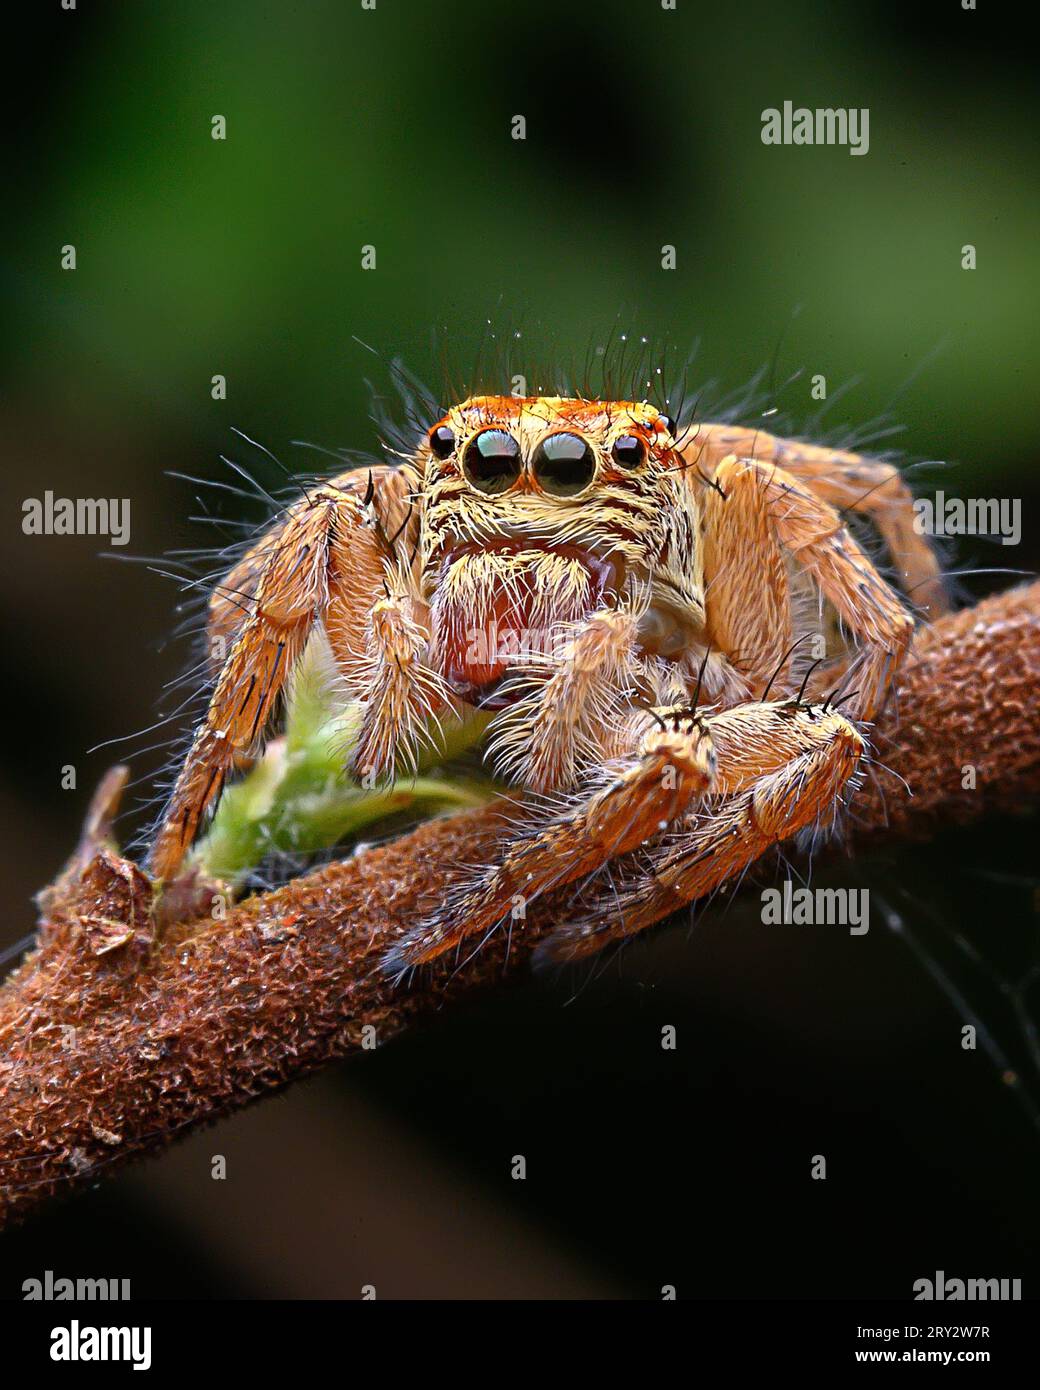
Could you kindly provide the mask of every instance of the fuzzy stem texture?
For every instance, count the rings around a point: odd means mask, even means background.
[[[424,824],[407,835],[248,899],[217,922],[208,917],[160,930],[152,910],[152,886],[134,865],[103,845],[117,775],[95,800],[82,843],[62,878],[41,896],[42,919],[37,946],[0,989],[0,1222],[24,1215],[45,1200],[94,1182],[104,1173],[374,1040],[378,1045],[465,995],[525,977],[531,951],[567,913],[568,891],[537,901],[508,949],[500,932],[461,967],[446,959],[396,988],[377,968],[385,949],[439,902],[454,865],[491,861],[503,831],[504,801]],[[984,601],[922,632],[874,738],[876,757],[912,787],[912,797],[895,775],[881,775],[858,794],[844,849],[852,851],[883,836],[906,838],[991,813],[1025,809],[1040,793],[1040,735],[1035,712],[1040,673],[1040,583]]]

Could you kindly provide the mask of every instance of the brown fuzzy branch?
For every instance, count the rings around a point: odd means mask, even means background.
[[[248,900],[226,917],[169,929],[157,942],[148,882],[132,864],[98,847],[118,777],[101,790],[71,869],[41,899],[44,915],[38,947],[0,990],[0,1223],[80,1184],[362,1046],[368,1029],[381,1044],[423,1016],[473,991],[523,975],[532,948],[565,915],[568,892],[537,902],[508,952],[501,932],[460,969],[450,962],[427,969],[411,986],[395,988],[376,969],[383,950],[438,901],[452,865],[492,859],[503,805],[427,823],[407,836]],[[922,635],[874,741],[878,758],[913,787],[912,799],[895,777],[884,776],[857,797],[850,847],[883,835],[922,835],[944,823],[1026,806],[1040,791],[1040,739],[1035,712],[1040,676],[1040,584],[1032,584],[945,619]],[[977,769],[974,790],[963,787],[965,764]]]

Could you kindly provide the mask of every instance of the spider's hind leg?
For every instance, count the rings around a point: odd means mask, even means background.
[[[917,532],[913,495],[897,466],[842,449],[775,437],[760,429],[704,423],[694,430],[683,451],[688,463],[712,474],[726,455],[733,454],[780,467],[822,501],[841,513],[854,512],[868,519],[880,537],[903,590],[923,616],[933,620],[949,609],[939,561],[927,537]]]
[[[742,518],[767,511],[778,542],[831,606],[856,644],[857,689],[850,708],[855,719],[871,720],[883,702],[912,637],[914,620],[845,528],[836,511],[778,467],[730,455],[723,459],[714,473],[721,491],[708,493],[704,506],[710,527],[717,528],[729,545],[716,558],[720,567],[735,562]],[[738,509],[738,523],[723,531],[725,510],[731,507]],[[709,590],[709,620],[719,596]]]

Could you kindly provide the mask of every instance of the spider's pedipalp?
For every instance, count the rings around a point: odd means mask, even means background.
[[[430,632],[422,620],[422,608],[405,595],[390,593],[375,602],[364,630],[367,638],[364,657],[359,662],[341,613],[341,597],[338,591],[330,597],[326,626],[334,656],[348,676],[348,685],[361,700],[364,708],[361,730],[350,764],[355,777],[370,786],[375,778],[392,779],[396,767],[403,764],[415,772],[418,741],[429,736],[428,729],[437,723],[439,713],[451,704],[451,694],[444,681],[425,661]]]
[[[568,624],[551,634],[550,649],[519,665],[511,678],[521,695],[497,716],[491,727],[488,751],[500,774],[536,791],[575,785],[582,772],[611,756],[610,744],[623,694],[630,685],[635,671],[639,615],[629,607],[600,609],[581,623]]]

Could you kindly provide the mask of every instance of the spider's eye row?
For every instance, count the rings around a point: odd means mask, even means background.
[[[583,491],[594,479],[596,468],[596,457],[589,443],[577,434],[563,432],[548,436],[538,445],[531,465],[532,471],[543,491],[552,495],[571,496]]]
[[[615,441],[611,451],[611,455],[615,463],[624,468],[631,469],[639,466],[646,457],[646,448],[642,440],[632,435],[622,435]]]
[[[438,425],[430,434],[429,439],[430,446],[435,456],[442,460],[448,458],[455,449],[455,438],[454,433],[448,425]]]
[[[504,492],[510,488],[520,475],[522,468],[519,444],[508,432],[498,429],[485,429],[476,435],[467,446],[463,458],[463,472],[470,483],[481,492],[492,495]]]

